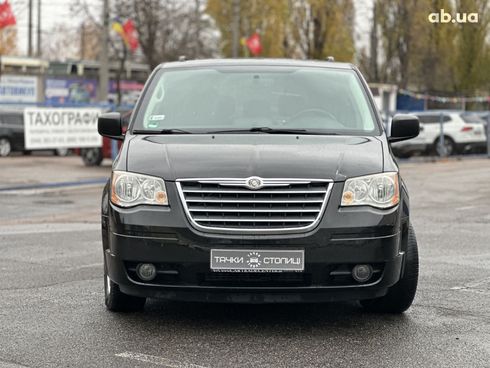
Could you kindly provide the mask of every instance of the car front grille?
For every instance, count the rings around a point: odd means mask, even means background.
[[[307,230],[315,226],[319,221],[324,210],[331,188],[332,183],[327,180],[295,179],[261,179],[261,187],[257,189],[250,189],[247,184],[251,178],[245,179],[187,179],[177,181],[178,191],[188,217],[195,227],[205,230],[225,230],[249,232],[292,231]]]
[[[239,273],[234,272],[230,273],[226,272],[212,272],[212,273],[198,274],[198,281],[200,286],[221,286],[244,287],[272,287],[289,286],[294,287],[307,286],[311,286],[311,274],[299,272],[278,272],[280,273],[268,272]]]

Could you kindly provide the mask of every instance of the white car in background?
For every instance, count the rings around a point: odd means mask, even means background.
[[[410,113],[419,117],[420,123],[420,132],[419,136],[409,141],[394,143],[392,145],[393,152],[399,157],[406,158],[418,154],[436,154],[442,156],[473,151],[484,151],[486,148],[486,140],[485,123],[477,114],[469,112],[453,111],[426,111]],[[442,120],[442,133],[441,130],[441,118]],[[440,138],[443,135],[442,144]]]

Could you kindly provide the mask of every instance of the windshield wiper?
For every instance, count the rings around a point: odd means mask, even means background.
[[[254,127],[247,129],[237,129],[225,130],[213,131],[207,132],[212,134],[217,133],[215,134],[224,133],[242,133],[255,132],[271,134],[314,134],[316,134],[312,132],[304,129],[293,129],[281,128],[259,127]]]
[[[189,131],[188,131],[180,129],[171,129],[151,130],[144,130],[140,129],[138,130],[133,130],[132,133],[135,134],[193,134]]]

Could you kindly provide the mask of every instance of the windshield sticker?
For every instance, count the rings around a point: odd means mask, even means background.
[[[148,122],[147,127],[150,128],[157,128],[160,124],[159,122],[164,120],[165,119],[165,115],[150,115],[148,119]]]
[[[151,121],[160,121],[165,119],[165,115],[151,115],[148,120]]]

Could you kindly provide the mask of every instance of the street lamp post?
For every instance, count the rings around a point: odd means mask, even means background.
[[[489,159],[490,157],[490,111],[487,115],[486,133],[487,139],[487,155]]]
[[[232,55],[233,59],[238,57],[239,44],[240,22],[240,0],[233,0],[232,5],[232,23],[231,27],[232,33]]]
[[[99,79],[98,102],[107,102],[109,72],[108,61],[108,52],[109,30],[109,0],[104,0],[103,7],[102,21],[103,25],[102,40],[101,51],[99,61]]]

